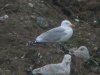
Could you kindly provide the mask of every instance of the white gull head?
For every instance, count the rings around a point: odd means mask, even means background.
[[[71,62],[71,55],[67,54],[64,56],[64,57],[62,62],[69,63]]]
[[[63,27],[67,27],[65,26],[70,27],[74,25],[68,20],[63,20],[61,23],[62,28]]]

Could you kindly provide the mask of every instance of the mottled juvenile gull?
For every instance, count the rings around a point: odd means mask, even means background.
[[[70,73],[70,68],[71,60],[71,56],[68,54],[66,54],[63,59],[61,63],[55,64],[49,64],[44,66],[40,68],[34,69],[32,72],[33,75],[69,75]]]
[[[76,50],[74,50],[72,54],[76,55],[75,56],[80,58],[84,60],[85,61],[87,61],[90,57],[89,51],[88,50],[86,46],[81,46]]]

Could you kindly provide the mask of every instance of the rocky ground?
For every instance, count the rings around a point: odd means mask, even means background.
[[[51,46],[43,46],[43,45],[32,47],[27,46],[25,45],[29,42],[28,41],[34,40],[38,35],[47,30],[54,27],[59,26],[61,21],[65,19],[69,19],[76,27],[74,29],[74,34],[72,38],[66,43],[65,47],[68,49],[81,46],[82,45],[84,45],[88,47],[90,54],[92,57],[96,57],[96,59],[100,67],[100,0],[0,0],[0,75],[26,75],[30,73],[27,73],[27,69],[30,65],[31,66],[34,68],[36,68],[42,66],[46,64],[62,62],[61,61],[64,55],[63,53],[59,54],[58,54],[54,52],[54,48]],[[82,71],[85,71],[85,75],[99,75],[100,73],[100,72],[93,70],[91,70],[91,67],[93,68],[93,66],[90,66],[88,68],[84,67],[86,68],[81,67],[78,62],[81,64],[82,61],[77,61],[77,63],[75,64],[78,68],[78,69],[74,66],[72,67],[72,71],[71,75],[84,75],[84,72]],[[81,70],[77,70],[81,68]],[[6,14],[6,18],[5,16]],[[73,69],[74,67],[74,71]]]

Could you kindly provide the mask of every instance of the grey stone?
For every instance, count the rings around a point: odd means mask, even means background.
[[[51,25],[50,21],[43,17],[37,17],[36,20],[38,26],[42,28],[50,28],[51,26]]]

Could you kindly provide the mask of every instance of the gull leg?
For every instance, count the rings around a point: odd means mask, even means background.
[[[64,43],[62,45],[60,42],[59,46],[60,44],[60,47],[64,54],[69,54],[69,50],[65,48]]]

